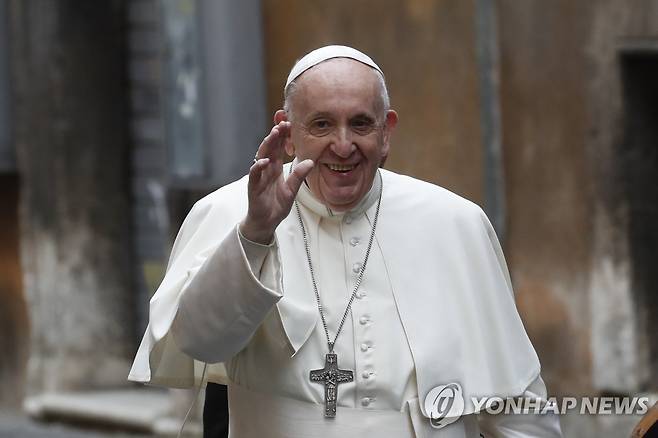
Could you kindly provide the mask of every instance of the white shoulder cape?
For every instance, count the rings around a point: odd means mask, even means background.
[[[438,186],[382,169],[383,194],[376,240],[382,251],[402,321],[415,364],[421,410],[425,395],[436,386],[456,382],[461,385],[466,403],[464,414],[476,412],[470,397],[487,396],[518,396],[540,375],[539,361],[526,333],[516,308],[510,280],[503,254],[490,222],[478,206]],[[165,277],[150,303],[150,320],[129,376],[129,380],[175,387],[186,387],[198,383],[202,366],[177,348],[170,331],[178,306],[179,298],[187,283],[204,261],[244,216],[247,208],[247,176],[199,200],[184,222],[174,245]],[[295,217],[291,214],[277,227],[276,236],[282,258],[285,295],[276,304],[292,352],[296,352],[307,339],[318,318],[313,295],[303,282],[291,281],[296,275],[286,275],[286,252],[303,245]],[[212,364],[209,369],[209,380],[223,382],[227,376],[222,364]]]

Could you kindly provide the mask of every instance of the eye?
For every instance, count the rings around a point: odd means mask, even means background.
[[[370,118],[366,117],[359,117],[352,120],[350,124],[352,129],[359,134],[362,135],[368,134],[374,130],[376,126],[376,124],[374,120]]]
[[[307,128],[310,134],[316,136],[323,136],[329,134],[333,128],[331,121],[327,119],[316,119],[311,121]]]

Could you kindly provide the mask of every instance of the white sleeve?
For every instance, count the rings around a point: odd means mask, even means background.
[[[176,343],[181,350],[195,359],[210,363],[222,362],[230,358],[244,348],[268,313],[282,297],[280,283],[280,265],[275,241],[270,245],[260,245],[242,238],[236,226],[196,271],[191,272],[182,291],[178,310],[172,326],[172,333]]]
[[[486,413],[479,413],[478,419],[481,435],[485,438],[562,438],[562,434],[558,415],[554,413],[536,414],[532,413],[524,414],[513,414],[515,413],[493,415]],[[539,375],[528,387],[525,391],[522,396],[529,399],[540,399],[545,403],[547,399],[547,394],[545,384]]]
[[[278,248],[275,237],[270,244],[266,245],[251,241],[243,236],[238,225],[237,229],[241,246],[244,252],[250,267],[252,274],[264,285],[269,288],[280,291],[280,264],[277,250]]]

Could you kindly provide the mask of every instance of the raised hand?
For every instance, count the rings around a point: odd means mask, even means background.
[[[284,218],[289,214],[296,195],[303,181],[314,166],[313,160],[307,159],[297,164],[287,178],[283,173],[283,161],[285,150],[285,145],[289,138],[291,126],[289,121],[282,121],[271,130],[260,145],[256,156],[257,160],[250,169],[248,187],[248,199],[249,205],[247,215],[240,224],[240,231],[245,238],[258,243],[267,244],[272,241],[275,229]]]

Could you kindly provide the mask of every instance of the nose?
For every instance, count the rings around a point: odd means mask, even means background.
[[[345,127],[341,127],[336,130],[336,134],[331,145],[331,150],[338,156],[342,158],[348,158],[353,152],[356,147],[352,141],[352,136],[350,130]]]

